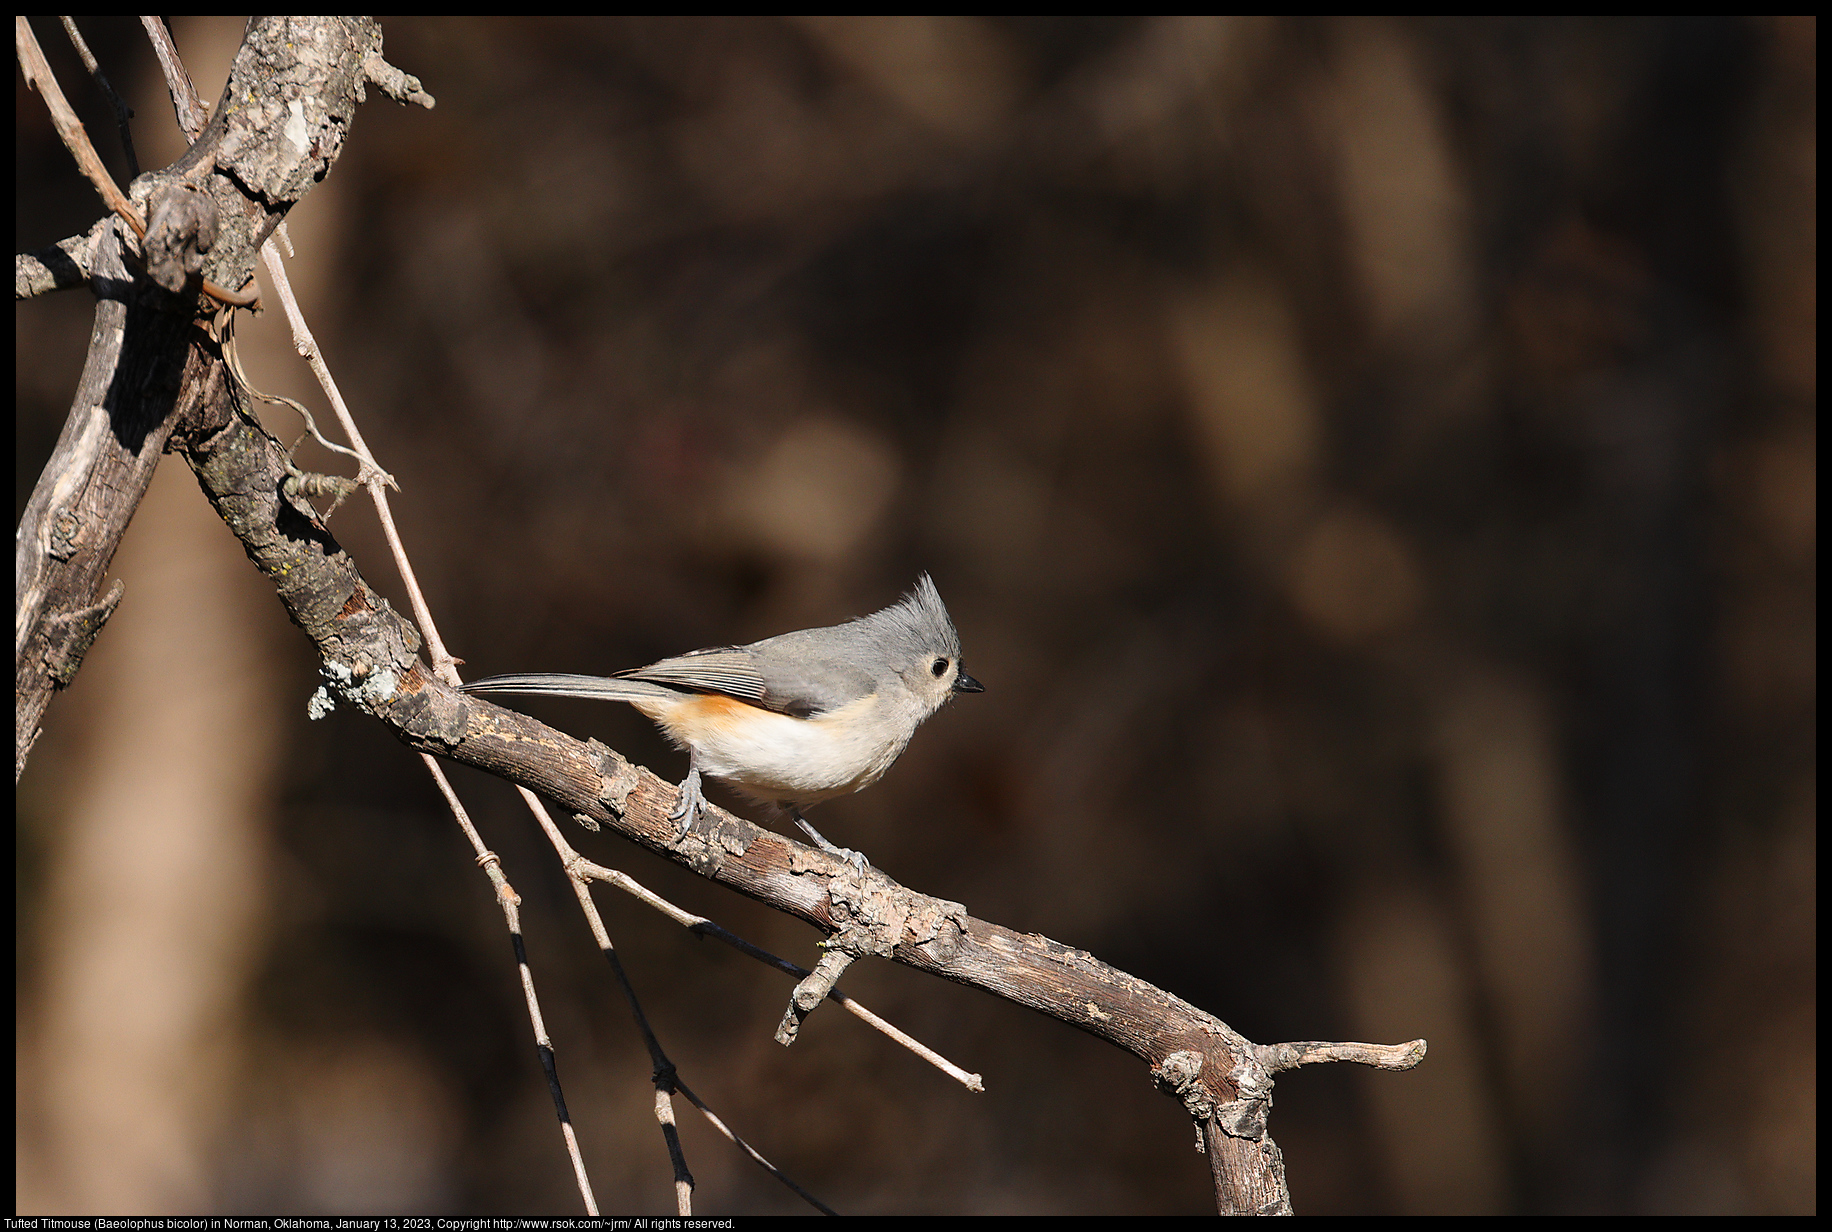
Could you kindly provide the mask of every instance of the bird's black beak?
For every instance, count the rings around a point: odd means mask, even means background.
[[[982,684],[963,671],[958,675],[953,687],[953,691],[961,693],[977,693],[985,691]]]

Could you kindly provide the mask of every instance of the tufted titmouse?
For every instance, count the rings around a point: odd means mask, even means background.
[[[925,573],[896,605],[844,624],[783,634],[743,646],[708,648],[607,677],[559,674],[518,674],[489,677],[462,686],[467,692],[557,695],[628,702],[661,727],[672,743],[690,752],[690,770],[681,784],[681,801],[672,815],[685,833],[703,806],[701,773],[728,781],[752,797],[784,807],[821,850],[863,866],[863,857],[830,843],[801,816],[801,808],[866,787],[881,777],[906,747],[918,725],[958,692],[982,692],[984,687],[962,670],[959,637],[930,577]]]

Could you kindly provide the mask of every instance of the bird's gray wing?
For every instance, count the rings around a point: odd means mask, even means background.
[[[842,627],[800,631],[764,640],[747,648],[764,688],[762,706],[804,719],[843,707],[874,691],[877,683],[869,666],[871,646],[859,643],[850,628]]]
[[[748,648],[724,647],[698,651],[662,660],[647,666],[617,673],[618,678],[649,682],[691,691],[723,694],[755,705],[765,705],[765,685]]]
[[[841,630],[823,629],[784,634],[749,646],[707,649],[676,657],[619,674],[620,678],[652,682],[693,691],[719,693],[774,711],[805,719],[842,707],[873,691],[873,677],[858,660],[862,647],[851,646]]]

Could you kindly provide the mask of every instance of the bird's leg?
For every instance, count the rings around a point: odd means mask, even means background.
[[[798,808],[792,805],[787,809],[798,827],[804,831],[819,849],[835,858],[852,864],[857,872],[862,873],[870,865],[862,853],[833,844],[817,831],[802,815]]]
[[[690,771],[679,786],[680,799],[669,818],[678,822],[680,833],[683,837],[691,828],[695,820],[704,810],[706,803],[701,790],[701,773],[698,767],[697,752],[690,752]]]

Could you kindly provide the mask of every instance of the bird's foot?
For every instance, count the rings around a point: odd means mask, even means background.
[[[791,814],[798,827],[802,829],[818,848],[830,856],[852,865],[857,873],[862,874],[870,865],[861,852],[839,846],[829,841],[822,835],[795,810],[791,810]]]
[[[670,818],[678,823],[680,835],[684,837],[692,827],[694,822],[705,809],[706,802],[701,790],[701,775],[696,767],[691,769],[680,785],[680,799],[676,806],[669,814]]]

